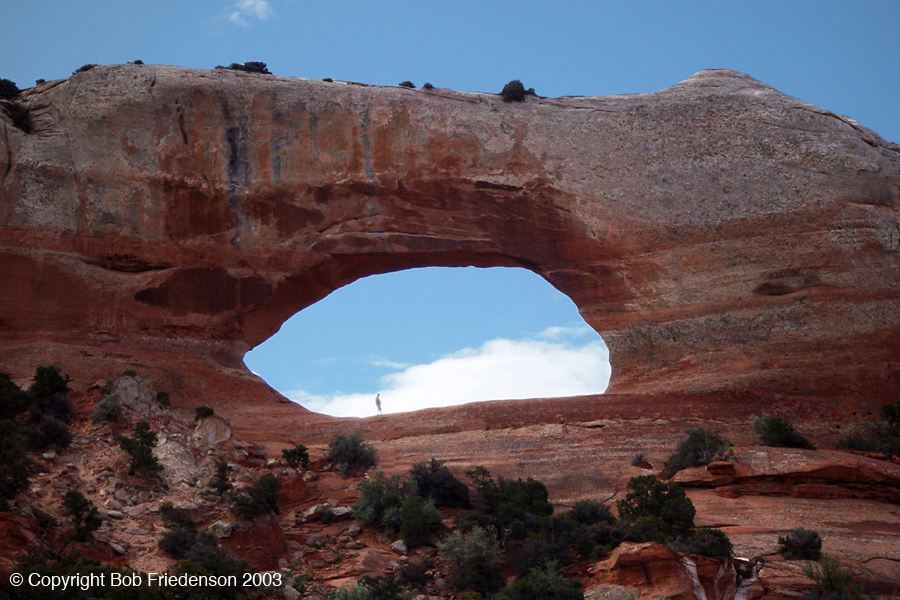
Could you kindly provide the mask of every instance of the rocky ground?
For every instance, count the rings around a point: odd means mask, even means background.
[[[465,470],[480,464],[505,477],[533,477],[546,483],[558,512],[586,497],[613,503],[622,496],[629,477],[658,471],[686,429],[701,424],[717,430],[737,445],[727,462],[677,473],[697,509],[697,525],[720,527],[733,542],[736,556],[749,560],[733,566],[696,558],[688,560],[654,544],[624,544],[606,560],[577,564],[568,573],[584,582],[587,598],[668,597],[731,600],[738,591],[736,572],[757,573],[739,593],[748,598],[793,598],[812,585],[800,572],[801,562],[782,560],[776,538],[799,525],[821,533],[825,551],[865,574],[873,590],[886,596],[900,593],[900,464],[832,449],[848,418],[838,409],[813,411],[807,403],[748,406],[705,396],[607,396],[487,403],[360,419],[313,419],[298,411],[296,420],[267,418],[264,412],[238,423],[230,420],[227,411],[196,421],[192,407],[181,401],[167,408],[157,404],[153,381],[128,375],[71,392],[76,411],[70,448],[37,456],[38,470],[9,513],[0,513],[0,571],[10,572],[21,553],[37,543],[62,545],[69,520],[60,504],[66,491],[79,490],[100,508],[104,523],[88,543],[68,542],[68,548],[108,563],[161,573],[176,562],[157,547],[165,529],[159,512],[163,501],[185,510],[231,552],[261,570],[288,569],[293,576],[310,578],[307,597],[322,597],[327,590],[365,575],[390,572],[407,562],[434,558],[432,547],[408,552],[377,531],[357,524],[348,510],[357,497],[358,478],[344,479],[324,462],[325,447],[335,431],[360,431],[378,450],[380,470],[404,474],[414,463],[437,457],[462,478]],[[247,521],[237,518],[226,501],[207,486],[218,457],[229,461],[234,486],[250,485],[264,473],[274,473],[282,484],[278,514]],[[128,457],[115,442],[115,435],[129,432],[136,420],[147,420],[160,437],[155,453],[164,467],[163,483],[128,474]],[[821,451],[757,447],[747,417],[764,409],[793,419]],[[126,415],[111,422],[95,423],[90,417],[94,406],[106,393],[119,397]],[[289,468],[279,457],[292,441],[308,445],[313,463],[309,470]],[[415,594],[444,598],[459,597],[446,586],[446,575],[437,561],[429,573],[429,583]],[[56,516],[59,524],[47,534],[36,525],[41,512]],[[323,503],[331,505],[333,517],[327,524],[320,517]],[[286,588],[276,594],[291,599],[301,596]],[[866,417],[870,408],[859,406],[857,418]]]

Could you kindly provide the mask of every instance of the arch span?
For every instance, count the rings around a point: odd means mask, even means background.
[[[655,94],[529,100],[507,104],[496,95],[381,87],[157,66],[124,65],[98,68],[28,90],[20,100],[32,113],[36,133],[27,135],[4,121],[6,135],[0,139],[2,224],[0,324],[5,345],[3,362],[15,362],[22,344],[107,347],[149,363],[175,353],[213,382],[223,366],[240,373],[242,354],[272,334],[289,315],[359,277],[417,266],[523,266],[540,275],[575,302],[586,322],[603,335],[614,358],[612,392],[750,390],[811,395],[890,397],[897,388],[900,326],[898,263],[900,252],[900,149],[857,123],[797,100],[733,70],[705,71]]]

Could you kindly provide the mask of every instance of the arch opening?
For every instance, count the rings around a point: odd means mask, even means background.
[[[339,289],[288,319],[276,334],[244,356],[246,365],[279,392],[310,410],[334,416],[370,416],[376,413],[375,396],[380,393],[385,414],[480,401],[569,396],[604,393],[611,376],[607,346],[581,316],[573,302],[541,277],[523,268],[427,267],[365,277]]]

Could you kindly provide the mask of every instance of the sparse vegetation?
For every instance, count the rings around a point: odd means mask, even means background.
[[[115,420],[123,415],[123,409],[117,397],[111,395],[107,395],[99,402],[95,406],[92,412],[93,422],[99,422]]]
[[[780,417],[774,415],[764,414],[760,416],[751,416],[751,424],[754,430],[760,437],[759,443],[764,446],[792,448],[815,449],[809,440],[797,431],[791,423]]]
[[[580,583],[576,580],[565,577],[557,571],[555,562],[549,561],[540,569],[533,569],[524,577],[517,580],[510,590],[509,596],[511,600],[583,600],[584,596]]]
[[[97,64],[89,64],[91,63],[83,65],[74,71],[73,70],[73,75],[79,73],[86,72],[98,66]]]
[[[423,84],[422,88],[426,90],[430,90],[434,88],[434,87],[431,83],[427,82],[424,84]]]
[[[171,404],[170,396],[169,392],[163,391],[159,391],[161,392],[157,392],[156,399],[157,403],[161,406],[165,407],[169,407]]]
[[[399,475],[394,475],[389,478],[382,471],[378,471],[369,479],[361,481],[359,485],[359,498],[353,506],[353,513],[358,521],[362,523],[375,525],[389,532],[396,532],[400,530],[402,522],[401,510],[409,490],[409,484]]]
[[[0,511],[8,510],[8,501],[12,499],[21,491],[27,487],[31,462],[20,442],[16,423],[11,420],[1,420],[0,425]]]
[[[330,461],[335,467],[339,468],[343,476],[347,477],[375,465],[377,461],[377,453],[372,445],[365,443],[360,433],[356,432],[349,435],[341,433],[337,433],[329,444],[326,460]]]
[[[823,554],[817,562],[809,563],[802,566],[803,573],[819,585],[819,589],[804,595],[804,600],[859,600],[863,597],[862,592],[863,587],[862,582],[855,581],[858,574],[853,568],[841,566],[833,557]]]
[[[402,82],[398,84],[399,87],[414,88],[416,87],[412,82],[407,80]]]
[[[415,494],[408,494],[404,500],[400,513],[400,531],[402,539],[408,548],[415,548],[429,543],[433,535],[441,528],[441,515],[432,499],[425,499]]]
[[[672,543],[670,546],[674,551],[686,554],[691,554],[712,557],[731,557],[733,554],[733,545],[725,533],[719,529],[707,528],[698,528],[686,538]]]
[[[194,420],[198,421],[209,418],[215,414],[213,409],[207,405],[203,405],[195,408],[195,415]]]
[[[530,95],[532,96],[536,95],[533,88],[526,89],[520,80],[512,80],[504,86],[500,94],[503,100],[507,102],[520,102],[525,100],[526,96]]]
[[[467,532],[456,531],[445,537],[438,545],[438,552],[441,559],[448,563],[452,569],[451,584],[456,589],[468,589],[481,594],[492,594],[500,590],[503,584],[503,578],[501,565],[502,549],[495,536],[477,525]]]
[[[706,465],[717,460],[722,460],[728,457],[732,444],[714,432],[702,427],[688,429],[686,439],[680,442],[676,450],[667,460],[664,476],[670,477],[676,472],[686,468]]]
[[[295,469],[302,467],[307,470],[310,464],[310,460],[307,448],[303,445],[295,443],[293,448],[282,450],[282,457],[288,465]]]
[[[131,461],[129,474],[133,475],[139,471],[147,475],[156,475],[164,469],[152,452],[157,443],[158,438],[146,421],[139,421],[135,426],[131,436],[120,435],[116,438],[121,448],[131,455]]]
[[[628,536],[635,541],[644,542],[651,541],[661,543],[672,542],[677,536],[687,536],[694,527],[693,521],[696,511],[692,503],[681,486],[673,482],[663,482],[653,475],[647,475],[632,478],[628,483],[628,493],[623,500],[618,501],[617,506],[620,517],[629,524]]]
[[[781,546],[781,553],[787,559],[819,560],[821,553],[822,540],[818,533],[801,527],[793,529],[786,535],[778,537],[778,542]]]

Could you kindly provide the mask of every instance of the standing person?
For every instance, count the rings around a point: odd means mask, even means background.
[[[375,402],[377,410],[377,414],[382,414],[382,406],[380,398],[380,394],[379,392],[376,396]]]

